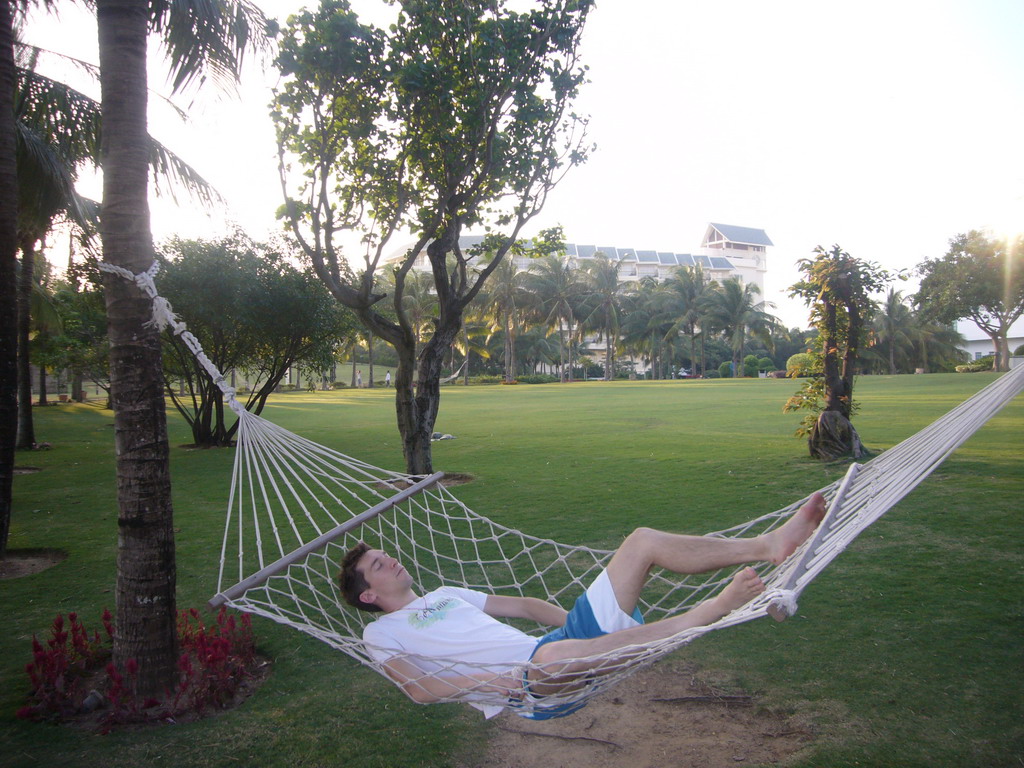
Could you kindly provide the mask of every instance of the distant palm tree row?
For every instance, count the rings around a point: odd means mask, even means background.
[[[951,327],[929,320],[923,313],[914,311],[908,304],[902,292],[890,288],[884,300],[877,305],[870,328],[869,348],[862,357],[871,372],[893,374],[917,371],[948,370],[967,359],[966,353],[959,348],[964,342],[963,336]]]
[[[537,258],[523,271],[511,260],[504,260],[465,316],[464,330],[457,348],[463,358],[471,352],[486,360],[500,359],[504,379],[508,382],[542,367],[555,371],[560,379],[570,381],[597,344],[603,345],[603,377],[610,380],[619,371],[643,362],[656,378],[670,377],[681,363],[688,363],[695,374],[704,372],[703,352],[708,341],[726,340],[737,368],[750,338],[757,338],[765,348],[773,349],[773,334],[782,327],[767,311],[756,286],[731,279],[720,284],[708,279],[701,269],[682,267],[664,283],[648,277],[638,281],[621,281],[617,262],[600,253],[577,269],[564,255],[550,254]],[[416,335],[425,332],[436,309],[427,277],[407,280],[404,299]],[[624,356],[630,360],[626,367],[618,363]]]
[[[617,262],[602,253],[578,266],[562,254],[550,254],[534,259],[524,271],[511,259],[504,260],[464,316],[464,327],[453,350],[451,368],[469,379],[468,357],[481,359],[490,369],[497,365],[506,383],[541,370],[552,371],[560,380],[569,381],[596,364],[606,381],[641,364],[651,378],[672,378],[683,366],[695,377],[718,371],[721,361],[731,362],[731,371],[743,372],[744,353],[770,354],[780,370],[790,355],[813,348],[813,332],[785,328],[769,310],[775,307],[761,299],[758,286],[733,278],[720,282],[709,279],[700,267],[681,267],[668,279],[620,280]],[[862,360],[864,372],[888,373],[911,372],[918,368],[949,369],[963,358],[956,346],[961,339],[951,328],[931,323],[912,310],[900,291],[890,291],[876,311]],[[414,274],[406,281],[404,301],[415,335],[426,336],[437,307],[428,273]]]

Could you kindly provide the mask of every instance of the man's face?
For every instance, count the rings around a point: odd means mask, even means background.
[[[413,582],[412,576],[408,572],[397,560],[381,550],[369,550],[360,558],[357,568],[370,587],[360,595],[364,602],[377,603],[380,597],[390,597],[403,594],[409,590]]]

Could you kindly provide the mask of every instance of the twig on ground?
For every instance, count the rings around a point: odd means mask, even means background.
[[[621,749],[621,745],[615,742],[597,738],[584,736],[565,736],[557,734],[553,734],[524,731],[503,726],[498,726],[500,730],[519,735],[544,737],[570,741],[578,740],[594,742]]]
[[[748,695],[694,695],[690,696],[655,698],[649,700],[653,702],[672,703],[711,703],[724,704],[728,706],[753,706],[753,698]]]

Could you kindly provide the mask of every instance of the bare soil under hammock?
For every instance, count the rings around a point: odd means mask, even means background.
[[[725,694],[700,679],[692,665],[662,661],[620,683],[611,694],[597,698],[575,716],[545,721],[531,721],[504,715],[495,720],[488,745],[473,757],[472,768],[555,768],[585,765],[591,768],[674,766],[678,768],[720,768],[747,765],[785,764],[810,745],[813,736],[809,724],[762,710],[755,696],[734,693]]]

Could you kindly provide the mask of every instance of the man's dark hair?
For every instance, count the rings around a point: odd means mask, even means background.
[[[368,612],[382,612],[382,608],[375,604],[364,602],[360,596],[369,586],[363,575],[357,568],[358,564],[363,556],[371,549],[365,542],[360,542],[347,552],[343,559],[341,569],[338,575],[338,580],[342,596],[349,605]]]

